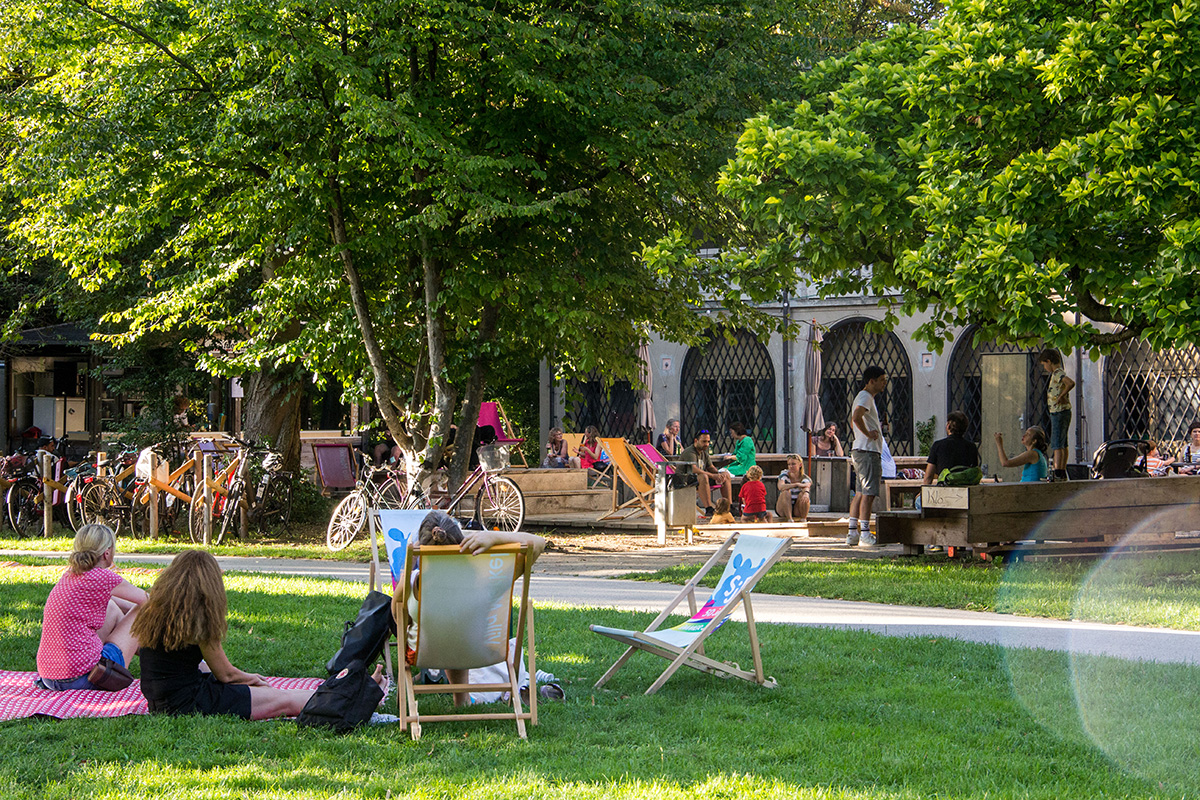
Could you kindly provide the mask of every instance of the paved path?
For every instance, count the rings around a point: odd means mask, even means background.
[[[1200,664],[1200,632],[1167,630],[1107,624],[1041,619],[993,613],[757,594],[752,597],[757,622],[869,631],[888,636],[944,637],[989,644],[1111,656],[1133,660]],[[538,561],[532,595],[537,603],[579,607],[613,608],[636,611],[659,611],[679,591],[677,586],[647,582],[614,580],[596,575],[637,570],[639,559],[628,554],[594,556],[582,562],[576,557],[567,566],[549,552]],[[319,560],[218,557],[223,569],[339,579],[367,582],[369,565]],[[705,559],[708,553],[679,548],[677,552],[658,551],[658,560],[692,561]],[[171,555],[120,554],[118,562],[157,564],[170,562]],[[64,558],[66,554],[23,551],[0,551],[0,556],[23,555]],[[595,558],[592,569],[579,567]],[[562,572],[564,566],[576,574]]]

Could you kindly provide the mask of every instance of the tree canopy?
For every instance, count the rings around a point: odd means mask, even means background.
[[[1159,347],[1200,339],[1200,287],[1196,275],[1200,220],[1197,66],[1200,61],[1200,1],[1106,0],[1085,5],[1023,0],[951,2],[944,16],[927,29],[900,26],[881,41],[864,44],[846,57],[821,63],[803,78],[800,103],[780,104],[749,122],[719,182],[722,195],[735,201],[757,237],[753,249],[725,256],[745,269],[769,269],[790,262],[830,295],[870,288],[879,295],[900,295],[890,313],[930,313],[918,335],[939,346],[959,326],[977,322],[981,339],[1036,340],[1099,351],[1136,337]],[[668,239],[653,255],[668,262],[687,259]]]
[[[105,330],[118,345],[160,330],[183,332],[208,368],[225,374],[260,373],[276,390],[266,405],[285,409],[296,365],[335,376],[356,396],[374,396],[396,440],[410,450],[436,450],[455,411],[471,425],[489,374],[514,358],[551,358],[565,369],[631,376],[646,326],[685,342],[716,322],[770,324],[752,301],[779,295],[791,272],[742,272],[723,263],[694,263],[678,269],[647,268],[638,251],[674,227],[734,241],[740,225],[712,181],[746,118],[791,91],[795,69],[890,21],[879,3],[861,3],[853,15],[784,0],[565,3],[349,3],[342,0],[168,0],[149,4],[120,0],[7,0],[8,29],[0,32],[3,85],[4,186],[17,203],[9,218],[10,237],[63,265],[75,287],[106,296]],[[720,297],[725,310],[719,321],[692,313],[703,295]]]

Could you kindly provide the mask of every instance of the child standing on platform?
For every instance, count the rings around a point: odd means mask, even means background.
[[[1054,479],[1066,479],[1067,447],[1067,436],[1071,420],[1072,410],[1069,393],[1075,387],[1075,382],[1064,373],[1061,355],[1057,349],[1047,347],[1039,355],[1038,360],[1043,369],[1050,374],[1047,395],[1048,408],[1050,415],[1050,439],[1049,448]]]

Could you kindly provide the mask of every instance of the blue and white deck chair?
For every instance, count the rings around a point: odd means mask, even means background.
[[[369,583],[371,590],[376,590],[383,582],[379,580],[380,564],[378,534],[383,535],[383,546],[387,556],[393,594],[404,573],[409,544],[416,541],[420,525],[427,514],[428,510],[399,510],[378,508],[369,510],[368,517],[372,559]],[[389,647],[385,648],[385,667],[390,682],[394,676]]]
[[[764,675],[750,597],[750,593],[758,581],[791,545],[791,539],[734,532],[644,631],[632,631],[591,625],[589,629],[628,645],[628,649],[595,684],[597,688],[605,684],[639,649],[672,662],[644,694],[652,695],[683,665],[723,678],[738,677],[772,689],[777,686],[777,681]],[[738,664],[717,661],[704,655],[704,641],[723,624],[739,605],[744,607],[754,671],[743,670]],[[727,553],[728,559],[720,581],[707,602],[697,611],[695,590],[700,581]],[[690,618],[674,627],[660,630],[659,626],[686,597],[691,614]]]

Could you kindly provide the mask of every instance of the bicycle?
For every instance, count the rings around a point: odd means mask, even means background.
[[[263,534],[273,526],[280,525],[286,528],[290,521],[293,474],[282,470],[282,456],[275,451],[258,447],[252,443],[236,440],[241,447],[235,459],[218,475],[218,479],[208,484],[212,492],[211,519],[212,543],[221,545],[228,533],[239,529],[241,508],[246,507],[249,524],[256,524]],[[204,487],[200,485],[192,497],[189,518],[189,533],[194,542],[203,543],[205,518]],[[251,482],[247,480],[256,452],[265,454],[260,464],[255,465],[262,473]],[[253,497],[245,497],[248,483],[254,487]]]
[[[427,496],[419,486],[414,486],[409,499],[408,508],[440,508],[452,514],[466,497],[474,491],[474,519],[482,528],[506,531],[518,531],[524,522],[526,505],[522,491],[515,481],[500,474],[509,467],[510,450],[508,445],[492,444],[480,446],[477,450],[479,463],[463,482],[458,491],[448,499],[441,492],[434,492]]]
[[[54,478],[43,478],[40,463],[40,455],[36,452],[33,458],[26,459],[23,465],[24,473],[9,486],[5,500],[10,524],[20,539],[32,535],[42,525],[44,494],[46,485],[54,490],[51,501],[55,506],[63,505],[68,487]],[[62,455],[51,452],[52,471],[60,478],[66,463]],[[50,441],[56,450],[65,447],[68,437],[64,436]]]
[[[327,528],[327,545],[333,552],[346,548],[366,526],[368,509],[373,508],[401,509],[406,507],[408,495],[405,473],[389,466],[374,467],[368,466],[365,456],[359,453],[358,458],[360,462],[359,476],[354,489],[336,505]]]

